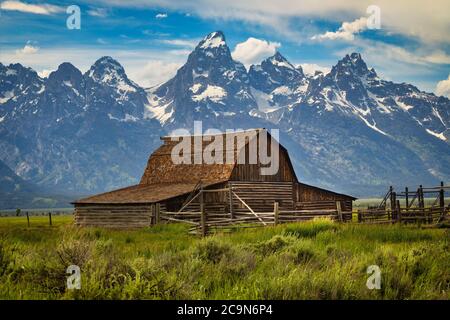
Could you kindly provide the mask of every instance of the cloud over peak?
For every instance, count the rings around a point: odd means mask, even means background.
[[[448,77],[448,78],[444,80],[438,82],[436,87],[435,94],[439,96],[445,96],[449,98],[450,98],[450,73]]]
[[[23,48],[16,50],[16,53],[22,55],[26,55],[33,54],[39,51],[39,47],[35,46],[32,45],[31,42],[27,42],[25,46]]]
[[[276,42],[271,42],[251,37],[245,41],[237,44],[235,48],[232,53],[232,57],[236,60],[241,62],[247,67],[253,64],[256,64],[260,62],[265,58],[273,55],[281,45],[280,43]]]
[[[366,17],[362,17],[351,22],[343,22],[341,26],[337,31],[333,32],[328,31],[323,34],[315,35],[310,38],[313,40],[345,40],[349,41],[354,40],[354,35],[358,33],[367,29],[367,21],[368,21]]]

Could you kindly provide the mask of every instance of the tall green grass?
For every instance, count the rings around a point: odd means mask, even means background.
[[[212,236],[202,239],[187,235],[187,225],[171,224],[131,231],[124,231],[74,227],[70,217],[56,217],[52,228],[44,217],[33,217],[30,229],[26,225],[26,218],[0,218],[0,299],[7,299],[450,299],[450,231],[445,229],[421,229],[417,227],[337,224],[327,220],[281,225]],[[81,290],[67,290],[65,269],[72,263],[81,267]],[[369,290],[366,286],[368,265],[380,266],[382,279],[381,290]]]

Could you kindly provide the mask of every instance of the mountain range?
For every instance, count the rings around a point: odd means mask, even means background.
[[[159,137],[177,128],[193,129],[193,121],[202,120],[204,128],[228,129],[264,127],[280,129],[280,142],[288,148],[300,181],[358,196],[379,195],[390,185],[431,185],[443,180],[450,181],[450,99],[421,91],[413,85],[382,80],[373,68],[369,69],[359,53],[346,54],[328,73],[306,74],[301,67],[291,63],[279,52],[247,70],[242,63],[233,60],[223,33],[218,31],[207,35],[189,55],[187,61],[168,82],[146,89],[128,79],[123,67],[111,57],[100,57],[85,74],[66,61],[46,78],[42,78],[33,70],[18,64],[0,65],[0,180],[8,176],[11,183],[0,189],[2,195],[21,193],[15,186],[29,184],[31,189],[60,194],[90,194],[136,183],[142,173],[149,154],[160,144]],[[14,206],[3,201],[0,206]]]

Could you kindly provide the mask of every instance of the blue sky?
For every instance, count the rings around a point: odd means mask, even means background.
[[[317,1],[307,0],[288,1],[244,0],[213,1],[197,0],[172,1],[164,0],[149,1],[139,0],[121,1],[117,0],[69,1],[0,1],[0,62],[5,63],[19,62],[33,68],[44,76],[56,68],[61,62],[70,61],[84,72],[97,59],[104,55],[110,55],[123,64],[131,79],[144,86],[150,86],[169,79],[186,60],[189,53],[200,39],[212,31],[219,30],[224,32],[233,57],[247,65],[258,62],[278,50],[294,64],[302,64],[306,70],[322,69],[326,71],[346,54],[355,51],[360,52],[369,66],[374,67],[383,78],[398,82],[409,82],[426,91],[435,92],[438,84],[440,94],[450,94],[450,31],[450,1],[394,1],[381,0],[376,3],[359,0],[336,1],[328,0]],[[66,26],[66,8],[70,5],[78,5],[81,10],[81,30],[69,30]],[[366,20],[372,15],[366,11],[370,4],[376,4],[380,10],[380,29],[369,29]]]

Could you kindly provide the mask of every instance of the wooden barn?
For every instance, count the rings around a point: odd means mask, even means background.
[[[173,154],[182,156],[186,149],[180,153],[176,148],[180,148],[180,142],[171,137],[162,137],[163,144],[150,156],[145,170],[139,184],[74,201],[76,224],[82,226],[126,227],[130,228],[149,226],[155,217],[155,206],[162,211],[179,212],[189,212],[198,211],[200,206],[209,214],[224,214],[232,216],[244,211],[273,212],[275,201],[283,210],[298,210],[335,208],[338,201],[342,210],[351,211],[354,197],[319,188],[299,182],[295,173],[287,151],[282,145],[277,143],[265,129],[253,129],[240,132],[205,136],[183,136],[189,144],[190,156],[182,163],[174,163]],[[262,146],[267,146],[269,156],[273,156],[272,145],[278,147],[278,170],[272,174],[261,174],[268,166],[267,159],[262,162],[260,158],[254,156],[255,146],[258,154]],[[222,147],[213,149],[209,154],[223,160],[210,164],[203,162],[202,157],[214,142]]]

